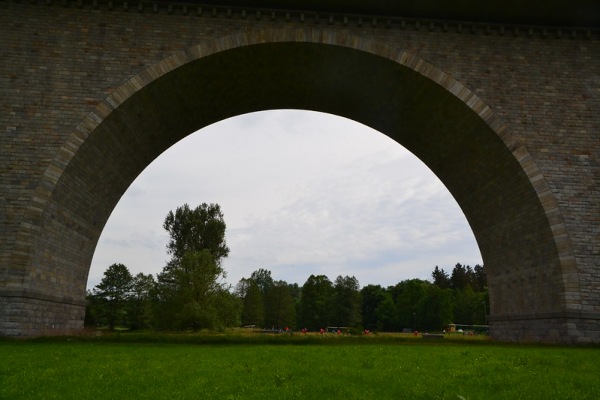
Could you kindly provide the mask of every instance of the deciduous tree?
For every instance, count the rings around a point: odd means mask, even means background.
[[[254,325],[260,327],[264,327],[265,317],[265,312],[264,307],[265,303],[263,295],[258,285],[253,281],[249,279],[244,279],[245,283],[245,287],[244,294],[241,298],[243,306],[242,311],[242,325]]]
[[[284,281],[275,281],[266,293],[265,324],[267,327],[272,326],[278,328],[288,327],[291,328],[295,328],[296,320],[296,310],[294,300],[292,297],[288,284]]]
[[[171,263],[171,268],[164,270],[158,276],[158,283],[165,301],[174,308],[175,321],[179,328],[188,329],[214,328],[221,324],[218,318],[219,313],[216,304],[216,300],[225,286],[220,280],[223,275],[223,268],[217,264],[209,250],[205,249],[201,251],[187,251],[177,264]]]
[[[147,328],[151,325],[152,317],[152,295],[156,282],[151,274],[139,273],[133,277],[131,294],[129,300],[129,324],[131,329]]]
[[[170,237],[167,247],[168,254],[171,254],[173,263],[178,263],[187,252],[198,252],[204,250],[208,250],[216,263],[220,265],[222,259],[228,256],[230,250],[227,246],[225,236],[226,226],[221,208],[218,204],[211,204],[204,203],[192,210],[188,204],[178,207],[175,212],[169,211],[165,220],[163,226],[169,233]]]
[[[222,258],[226,257],[229,253],[225,238],[226,225],[219,204],[202,204],[193,210],[186,204],[174,212],[170,211],[165,219],[164,228],[169,232],[170,238],[167,248],[172,258],[157,277],[157,315],[163,328],[172,323],[181,328],[194,329],[219,327],[226,323],[221,317],[232,314],[224,311],[222,307],[233,302],[222,301],[225,297],[223,292],[227,290],[222,280],[226,275],[221,265]],[[235,318],[227,317],[228,322]]]
[[[429,284],[424,286],[424,293],[417,306],[417,312],[419,317],[420,329],[425,330],[429,330],[440,331],[444,329],[446,325],[453,321],[452,293],[450,289],[443,289],[435,285]]]
[[[419,303],[424,296],[426,285],[431,285],[431,283],[420,279],[413,279],[403,281],[388,289],[395,301],[398,312],[398,321],[399,325],[398,329],[408,328],[415,329],[421,329],[420,318],[418,307]]]
[[[310,275],[302,288],[299,324],[303,327],[313,330],[328,327],[331,310],[331,299],[333,288],[331,281],[324,275]]]
[[[124,264],[116,263],[108,267],[100,283],[96,285],[93,291],[95,296],[102,301],[103,307],[102,312],[107,322],[110,329],[114,329],[117,324],[126,322],[127,312],[127,301],[129,297],[133,282],[133,278],[127,267]]]
[[[361,324],[361,309],[360,286],[358,280],[354,277],[339,275],[334,282],[332,311],[332,316],[331,323],[336,326],[356,327]]]
[[[257,286],[263,295],[263,296],[267,294],[268,290],[274,285],[274,281],[272,277],[271,271],[261,268],[251,273],[250,280],[254,282]]]
[[[373,331],[379,329],[377,310],[380,305],[386,297],[386,290],[379,285],[371,285],[366,286],[361,289],[362,305],[362,323],[364,328]]]
[[[383,300],[379,304],[376,310],[377,320],[377,329],[381,331],[398,331],[398,312],[397,307],[393,299],[391,294],[388,292],[383,292]]]

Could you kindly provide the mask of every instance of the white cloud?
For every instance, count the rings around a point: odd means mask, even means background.
[[[133,272],[158,273],[168,258],[165,251],[168,237],[161,225],[167,212],[187,202],[192,206],[205,202],[221,204],[228,228],[227,239],[231,252],[224,264],[232,285],[258,268],[270,268],[274,277],[302,285],[310,274],[325,274],[333,280],[338,275],[355,275],[363,286],[370,283],[389,285],[408,278],[428,278],[435,264],[448,269],[457,261],[473,265],[482,262],[474,238],[461,211],[443,185],[422,163],[400,146],[383,135],[352,121],[318,113],[286,110],[251,114],[223,121],[195,133],[174,146],[148,167],[124,195],[103,231],[92,265],[88,287],[93,287],[101,278],[104,270],[112,263],[123,262]]]

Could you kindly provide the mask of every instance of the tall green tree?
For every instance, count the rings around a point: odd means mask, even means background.
[[[300,300],[301,296],[301,287],[297,284],[299,283],[288,283],[289,289],[293,299],[297,304]]]
[[[331,322],[335,326],[358,327],[361,323],[361,305],[360,286],[358,280],[354,277],[339,275],[334,282]]]
[[[242,325],[255,325],[261,327],[265,326],[265,308],[264,310],[265,302],[264,297],[258,285],[253,281],[249,279],[244,279],[244,283],[245,289],[241,298],[243,306],[242,311]]]
[[[417,306],[417,312],[419,317],[420,327],[421,330],[430,330],[441,331],[445,326],[453,321],[452,291],[449,289],[443,289],[436,285],[428,284],[424,286],[424,293]]]
[[[274,281],[272,277],[271,271],[261,268],[251,273],[250,280],[254,282],[260,290],[263,296],[267,294],[268,290],[274,285]]]
[[[250,278],[242,278],[236,286],[236,292],[238,296],[242,301],[243,306],[242,311],[242,320],[244,325],[254,325],[263,326],[271,324],[271,319],[269,315],[269,304],[268,293],[274,285],[271,271],[261,268],[252,273]]]
[[[174,322],[180,329],[191,329],[195,330],[205,328],[211,329],[218,327],[222,324],[218,317],[220,312],[217,306],[217,300],[225,288],[225,284],[219,280],[223,275],[223,268],[216,263],[210,251],[205,249],[201,251],[187,251],[177,265],[171,263],[171,268],[165,270],[158,275],[158,286],[162,288],[162,293],[168,305],[174,307]]]
[[[393,287],[389,288],[391,294],[395,301],[398,313],[398,329],[403,329],[407,328],[416,329],[421,329],[421,317],[418,307],[420,301],[425,295],[426,286],[431,284],[430,282],[418,279],[404,280]]]
[[[289,327],[290,328],[295,328],[296,320],[296,311],[294,299],[293,299],[287,282],[283,281],[275,281],[265,294],[266,302],[265,325],[277,328]]]
[[[224,292],[228,291],[222,280],[226,275],[222,265],[222,259],[230,253],[225,238],[226,225],[219,204],[202,204],[192,210],[187,204],[168,213],[163,226],[168,231],[170,238],[167,247],[171,259],[157,277],[156,306],[159,325],[166,328],[176,326],[183,329],[217,328],[228,322],[223,322],[223,316],[232,314],[220,308],[228,304],[234,306]],[[228,316],[227,321],[235,320]]]
[[[215,300],[215,307],[217,311],[216,325],[212,328],[220,330],[229,327],[236,327],[241,325],[241,319],[242,305],[240,299],[233,293],[231,291],[229,287],[223,286],[218,290]]]
[[[302,288],[297,284],[299,283],[288,283],[289,290],[291,295],[294,302],[296,313],[297,319],[300,314],[301,298],[301,296]],[[295,326],[297,327],[299,326],[296,319],[296,323]]]
[[[378,317],[377,310],[380,305],[386,298],[386,290],[379,285],[371,285],[366,286],[361,289],[362,307],[362,323],[364,328],[373,331],[379,329]],[[394,304],[394,314],[392,319],[396,318],[395,313],[396,313]],[[393,303],[389,294],[387,295]]]
[[[242,278],[236,285],[234,291],[235,294],[238,298],[243,299],[246,295],[249,287],[252,282],[250,279],[246,278]]]
[[[454,305],[454,322],[460,324],[480,324],[482,325],[487,323],[486,313],[489,302],[487,291],[480,292],[476,292],[468,285],[465,289],[454,291],[454,297],[453,301]]]
[[[311,330],[317,330],[321,328],[326,328],[329,324],[331,309],[331,303],[333,290],[333,286],[330,280],[324,275],[310,275],[302,287],[299,323],[300,327],[305,327]]]
[[[135,329],[146,328],[150,326],[152,321],[152,295],[155,285],[155,281],[152,274],[139,273],[133,277],[131,293],[129,299],[129,324],[131,329]]]
[[[376,328],[381,331],[388,331],[386,332],[396,331],[399,329],[398,320],[398,312],[397,307],[394,301],[390,292],[383,292],[383,300],[379,304],[376,310],[377,319],[378,323]]]
[[[224,216],[218,204],[211,204],[203,203],[192,210],[187,203],[177,208],[174,212],[170,210],[165,219],[163,226],[169,233],[170,239],[167,245],[167,251],[172,257],[171,262],[177,264],[184,256],[188,252],[198,252],[204,250],[208,250],[213,258],[214,262],[220,265],[223,258],[227,257],[230,251],[226,243],[225,233],[226,231],[226,224],[224,220]]]
[[[133,278],[127,267],[124,264],[116,263],[108,267],[100,283],[93,288],[94,296],[103,303],[102,313],[110,329],[114,329],[117,324],[126,324],[127,320],[127,302],[129,298],[133,282]]]

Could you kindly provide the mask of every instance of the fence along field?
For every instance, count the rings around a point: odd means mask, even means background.
[[[119,337],[42,339],[21,341],[0,339],[0,399],[70,399],[163,398],[254,399],[270,397],[293,399],[335,398],[356,399],[372,398],[451,399],[597,399],[600,392],[600,348],[503,344],[493,343],[485,339],[447,339],[431,341],[398,335],[365,337],[311,336],[259,335],[255,336],[145,335],[124,334]]]

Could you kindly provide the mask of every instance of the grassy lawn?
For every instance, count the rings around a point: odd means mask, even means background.
[[[421,339],[359,338],[307,339],[278,337],[261,339],[239,338],[234,340],[161,337],[137,338],[124,335],[114,340],[81,338],[19,341],[0,340],[0,399],[216,399],[261,399],[275,397],[281,399],[333,399],[600,399],[600,348],[516,345],[450,340],[429,341]]]

